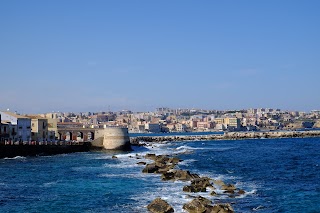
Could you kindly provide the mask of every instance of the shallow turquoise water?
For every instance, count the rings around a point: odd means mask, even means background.
[[[182,205],[191,200],[188,193],[184,193],[181,188],[188,183],[178,182],[163,182],[158,175],[141,174],[143,167],[135,164],[146,159],[136,159],[136,155],[140,156],[147,153],[166,154],[175,154],[184,160],[178,167],[205,176],[221,179],[228,183],[233,183],[247,192],[245,196],[237,198],[231,198],[227,196],[211,197],[206,193],[200,193],[201,196],[205,196],[216,202],[231,202],[236,212],[320,212],[320,138],[306,138],[304,139],[277,139],[192,142],[175,142],[168,144],[135,148],[134,152],[122,153],[108,153],[100,152],[78,153],[45,157],[21,157],[0,160],[0,212],[147,212],[146,207],[153,199],[159,196],[168,201],[174,208],[176,212],[182,212]],[[112,155],[116,155],[119,159],[112,159]]]

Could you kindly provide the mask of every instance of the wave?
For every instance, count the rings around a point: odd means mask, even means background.
[[[19,159],[17,160],[21,159],[19,160],[24,159],[26,159],[26,157],[22,156],[18,156],[10,158],[7,157],[3,159],[8,160],[16,160]]]
[[[207,149],[207,148],[193,147],[188,146],[184,145],[185,146],[180,146],[175,149],[178,150],[183,149],[192,150],[200,150]]]
[[[59,181],[54,181],[50,182],[47,182],[43,184],[42,183],[42,187],[50,187],[57,184]]]
[[[188,166],[192,163],[198,161],[194,159],[188,159],[186,160],[181,161],[183,162],[179,162],[178,167],[180,165],[184,166]]]

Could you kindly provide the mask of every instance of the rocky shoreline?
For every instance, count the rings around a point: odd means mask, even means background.
[[[312,131],[280,131],[258,132],[226,132],[223,134],[198,135],[191,135],[169,136],[146,136],[130,137],[130,141],[132,145],[138,145],[142,142],[151,142],[184,141],[193,141],[197,140],[201,141],[212,140],[232,140],[251,139],[255,139],[278,138],[295,138],[316,137],[320,137],[320,130],[314,130]]]
[[[194,198],[189,202],[184,204],[183,208],[186,212],[193,213],[233,213],[234,211],[230,203],[215,203],[209,199],[195,195],[200,192],[207,193],[215,199],[220,198],[218,197],[227,195],[231,198],[236,198],[246,193],[244,190],[237,188],[232,184],[227,184],[220,180],[207,177],[202,177],[187,170],[175,169],[175,168],[182,160],[175,156],[161,155],[157,155],[151,153],[144,156],[136,155],[136,159],[142,159],[136,164],[145,165],[141,173],[150,174],[159,174],[162,181],[173,181],[171,182],[179,181],[186,182],[186,184],[181,190],[189,194],[189,198]],[[159,197],[150,202],[146,209],[153,213],[169,213],[174,212],[173,207],[166,201]],[[148,161],[152,161],[152,163],[147,163]],[[113,158],[117,158],[115,155]]]

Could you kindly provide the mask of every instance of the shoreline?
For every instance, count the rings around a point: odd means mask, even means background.
[[[316,137],[320,137],[320,130],[312,130],[310,131],[280,131],[258,132],[226,132],[223,134],[196,135],[182,135],[176,136],[178,135],[156,136],[144,136],[130,137],[131,145],[138,145],[142,142],[153,142],[188,141],[197,141],[220,140],[232,140],[255,139],[266,139],[289,138],[303,138]]]

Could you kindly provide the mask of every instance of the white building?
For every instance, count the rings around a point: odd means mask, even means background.
[[[146,123],[145,126],[145,130],[149,132],[157,133],[161,132],[161,128],[159,124],[157,123]]]
[[[5,111],[7,112],[0,111],[0,113],[3,121],[4,120],[9,121],[12,125],[16,125],[17,131],[15,136],[13,136],[15,141],[27,141],[31,140],[31,119],[27,117],[23,116],[10,112]]]

